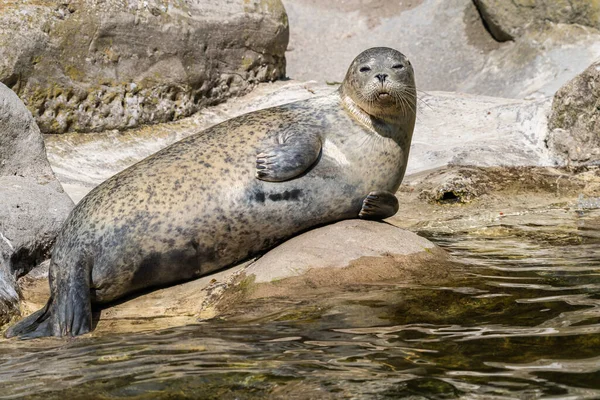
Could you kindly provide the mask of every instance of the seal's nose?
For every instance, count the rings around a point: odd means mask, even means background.
[[[376,74],[375,76],[382,84],[388,76],[387,74]]]

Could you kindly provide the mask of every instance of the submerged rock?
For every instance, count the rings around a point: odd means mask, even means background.
[[[234,313],[243,308],[245,300],[274,298],[294,300],[302,299],[310,292],[344,290],[361,285],[378,283],[391,284],[408,284],[417,282],[448,279],[450,261],[446,253],[431,242],[414,234],[385,223],[357,220],[348,220],[312,230],[283,243],[260,258],[190,282],[144,294],[104,309],[95,315],[98,324],[94,334],[110,332],[125,332],[163,328],[195,323],[200,319],[212,318]],[[24,296],[23,314],[31,312],[43,305],[48,296],[48,285],[45,278],[26,278],[21,282]],[[253,313],[258,314],[270,308],[267,304],[263,310],[254,309]]]
[[[560,89],[555,95],[549,125],[551,132],[548,142],[549,147],[565,158],[569,163],[577,165],[586,164],[600,164],[600,61],[596,61],[582,73]]]
[[[117,0],[99,1],[88,0],[31,2],[26,0],[17,0],[5,3],[0,10],[0,81],[12,88],[25,101],[44,133],[83,132],[130,128],[144,124],[168,121],[189,115],[206,105],[218,103],[231,96],[247,93],[257,82],[273,80],[285,76],[285,51],[288,39],[287,15],[280,1],[240,0],[221,1],[213,0],[170,2],[155,0],[131,2]]]
[[[16,95],[4,85],[0,83],[0,325],[5,322],[17,311],[18,295],[15,289],[15,279],[26,273],[46,258],[52,244],[61,225],[74,205],[55,177],[47,160],[43,140],[38,128],[30,113]]]

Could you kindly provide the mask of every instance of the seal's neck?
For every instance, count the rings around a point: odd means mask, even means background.
[[[373,133],[377,134],[381,136],[396,139],[402,132],[401,126],[404,124],[401,116],[392,116],[376,117],[371,115],[364,110],[341,88],[339,92],[342,104],[351,116]]]

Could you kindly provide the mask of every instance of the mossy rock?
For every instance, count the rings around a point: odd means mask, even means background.
[[[0,10],[0,81],[13,89],[24,101],[36,119],[43,133],[92,132],[114,129],[124,129],[151,123],[164,122],[190,115],[202,108],[248,92],[260,82],[275,80],[285,76],[285,54],[289,33],[287,16],[280,0],[236,0],[232,1],[204,0],[188,4],[183,2],[167,3],[160,0],[151,0],[137,6],[117,0],[99,2],[91,0],[75,0],[68,3],[47,0],[42,2],[14,2]],[[76,96],[62,95],[77,92]]]
[[[570,164],[581,165],[598,164],[600,153],[600,60],[589,67],[581,74],[560,89],[555,95],[549,122],[551,133],[548,142],[549,147],[564,157]]]

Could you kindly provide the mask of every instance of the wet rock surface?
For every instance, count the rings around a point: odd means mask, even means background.
[[[549,122],[550,135],[548,139],[548,146],[562,156],[570,163],[575,165],[590,164],[598,164],[598,159],[600,155],[600,60],[590,66],[581,74],[560,89],[555,95]]]
[[[47,159],[42,136],[30,113],[16,95],[4,85],[0,84],[0,280],[0,324],[4,323],[17,311],[18,295],[15,286],[15,279],[23,275],[46,258],[62,223],[72,208],[73,204],[56,179]]]
[[[168,121],[189,115],[207,105],[219,103],[229,97],[246,93],[259,82],[275,80],[285,76],[285,50],[288,39],[288,25],[285,10],[279,1],[239,0],[224,2],[213,0],[170,2],[155,0],[143,2],[77,0],[68,2],[15,0],[6,2],[0,12],[0,80],[17,92],[32,112],[43,133],[83,132],[130,128],[144,124]]]
[[[400,211],[387,222],[412,231],[451,234],[495,227],[505,231],[512,225],[530,225],[532,235],[537,233],[536,227],[545,219],[559,219],[566,215],[600,207],[598,200],[600,196],[600,170],[596,167],[565,168],[543,167],[491,167],[451,166],[430,171],[426,171],[406,177],[397,194],[400,204]]]

